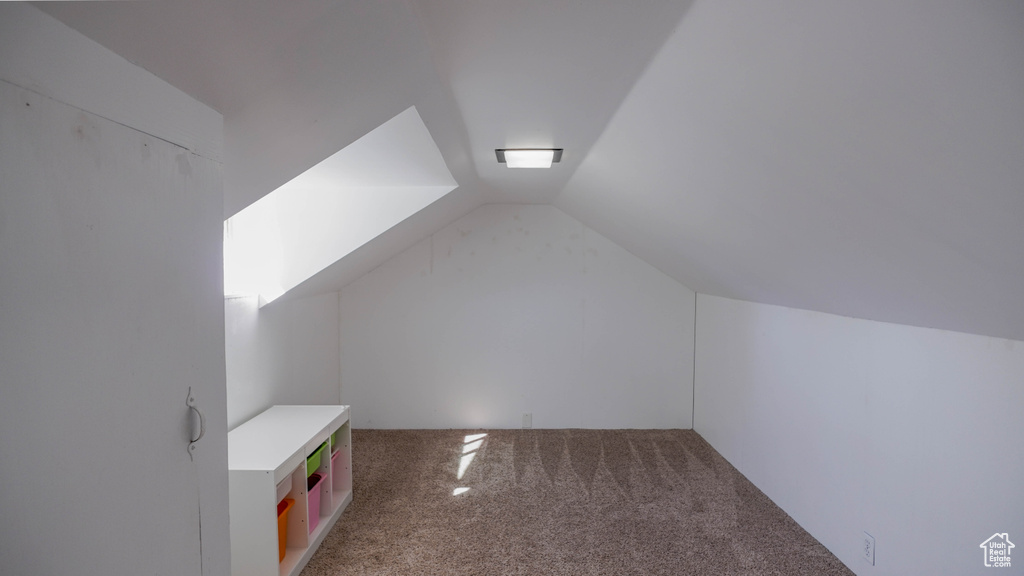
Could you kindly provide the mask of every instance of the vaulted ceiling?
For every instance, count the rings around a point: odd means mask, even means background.
[[[232,215],[411,106],[416,107],[460,187],[336,263],[294,290],[297,295],[337,289],[480,204],[495,202],[552,203],[698,292],[865,318],[1024,340],[1024,4],[1016,0],[854,0],[830,2],[712,0],[623,2],[619,0],[382,0],[373,2],[324,0],[151,0],[144,2],[41,2],[37,6],[224,114],[225,217]],[[549,171],[509,170],[495,162],[494,148],[548,146],[565,148],[564,160]]]

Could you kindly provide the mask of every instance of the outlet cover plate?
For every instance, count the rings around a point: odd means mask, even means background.
[[[866,532],[864,532],[864,541],[862,551],[865,561],[872,565],[875,565],[875,538]]]
[[[523,413],[522,418],[522,429],[532,429],[532,413]]]

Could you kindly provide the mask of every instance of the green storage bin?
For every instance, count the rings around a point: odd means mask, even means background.
[[[331,449],[332,453],[337,450],[337,436],[338,432],[336,431],[330,435],[330,441]]]
[[[326,441],[318,447],[316,451],[307,458],[307,478],[313,474],[320,466],[322,452],[327,445]]]

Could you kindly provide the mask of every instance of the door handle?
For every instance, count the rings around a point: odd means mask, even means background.
[[[198,441],[201,440],[205,433],[205,418],[202,412],[198,407],[195,397],[192,393],[192,390],[190,386],[186,403],[187,407],[199,418],[199,430],[198,435],[194,438],[191,437],[191,430],[190,433],[190,442],[188,446],[188,452],[191,458],[196,450]]]

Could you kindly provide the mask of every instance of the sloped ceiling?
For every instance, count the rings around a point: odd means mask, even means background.
[[[231,215],[402,111],[416,105],[460,188],[330,267],[313,282],[317,290],[337,289],[442,226],[486,202],[551,202],[699,292],[853,316],[1024,340],[1024,3],[1014,0],[930,0],[755,3],[725,0],[685,2],[431,0],[370,2],[221,0],[153,0],[146,2],[45,2],[37,6],[218,110],[225,116],[225,216]],[[566,148],[563,163],[548,171],[507,170],[495,163],[493,148],[548,145]]]
[[[697,2],[653,61],[555,203],[699,292],[865,318],[1016,338],[1024,337],[1024,82],[1024,3],[1016,2]]]

